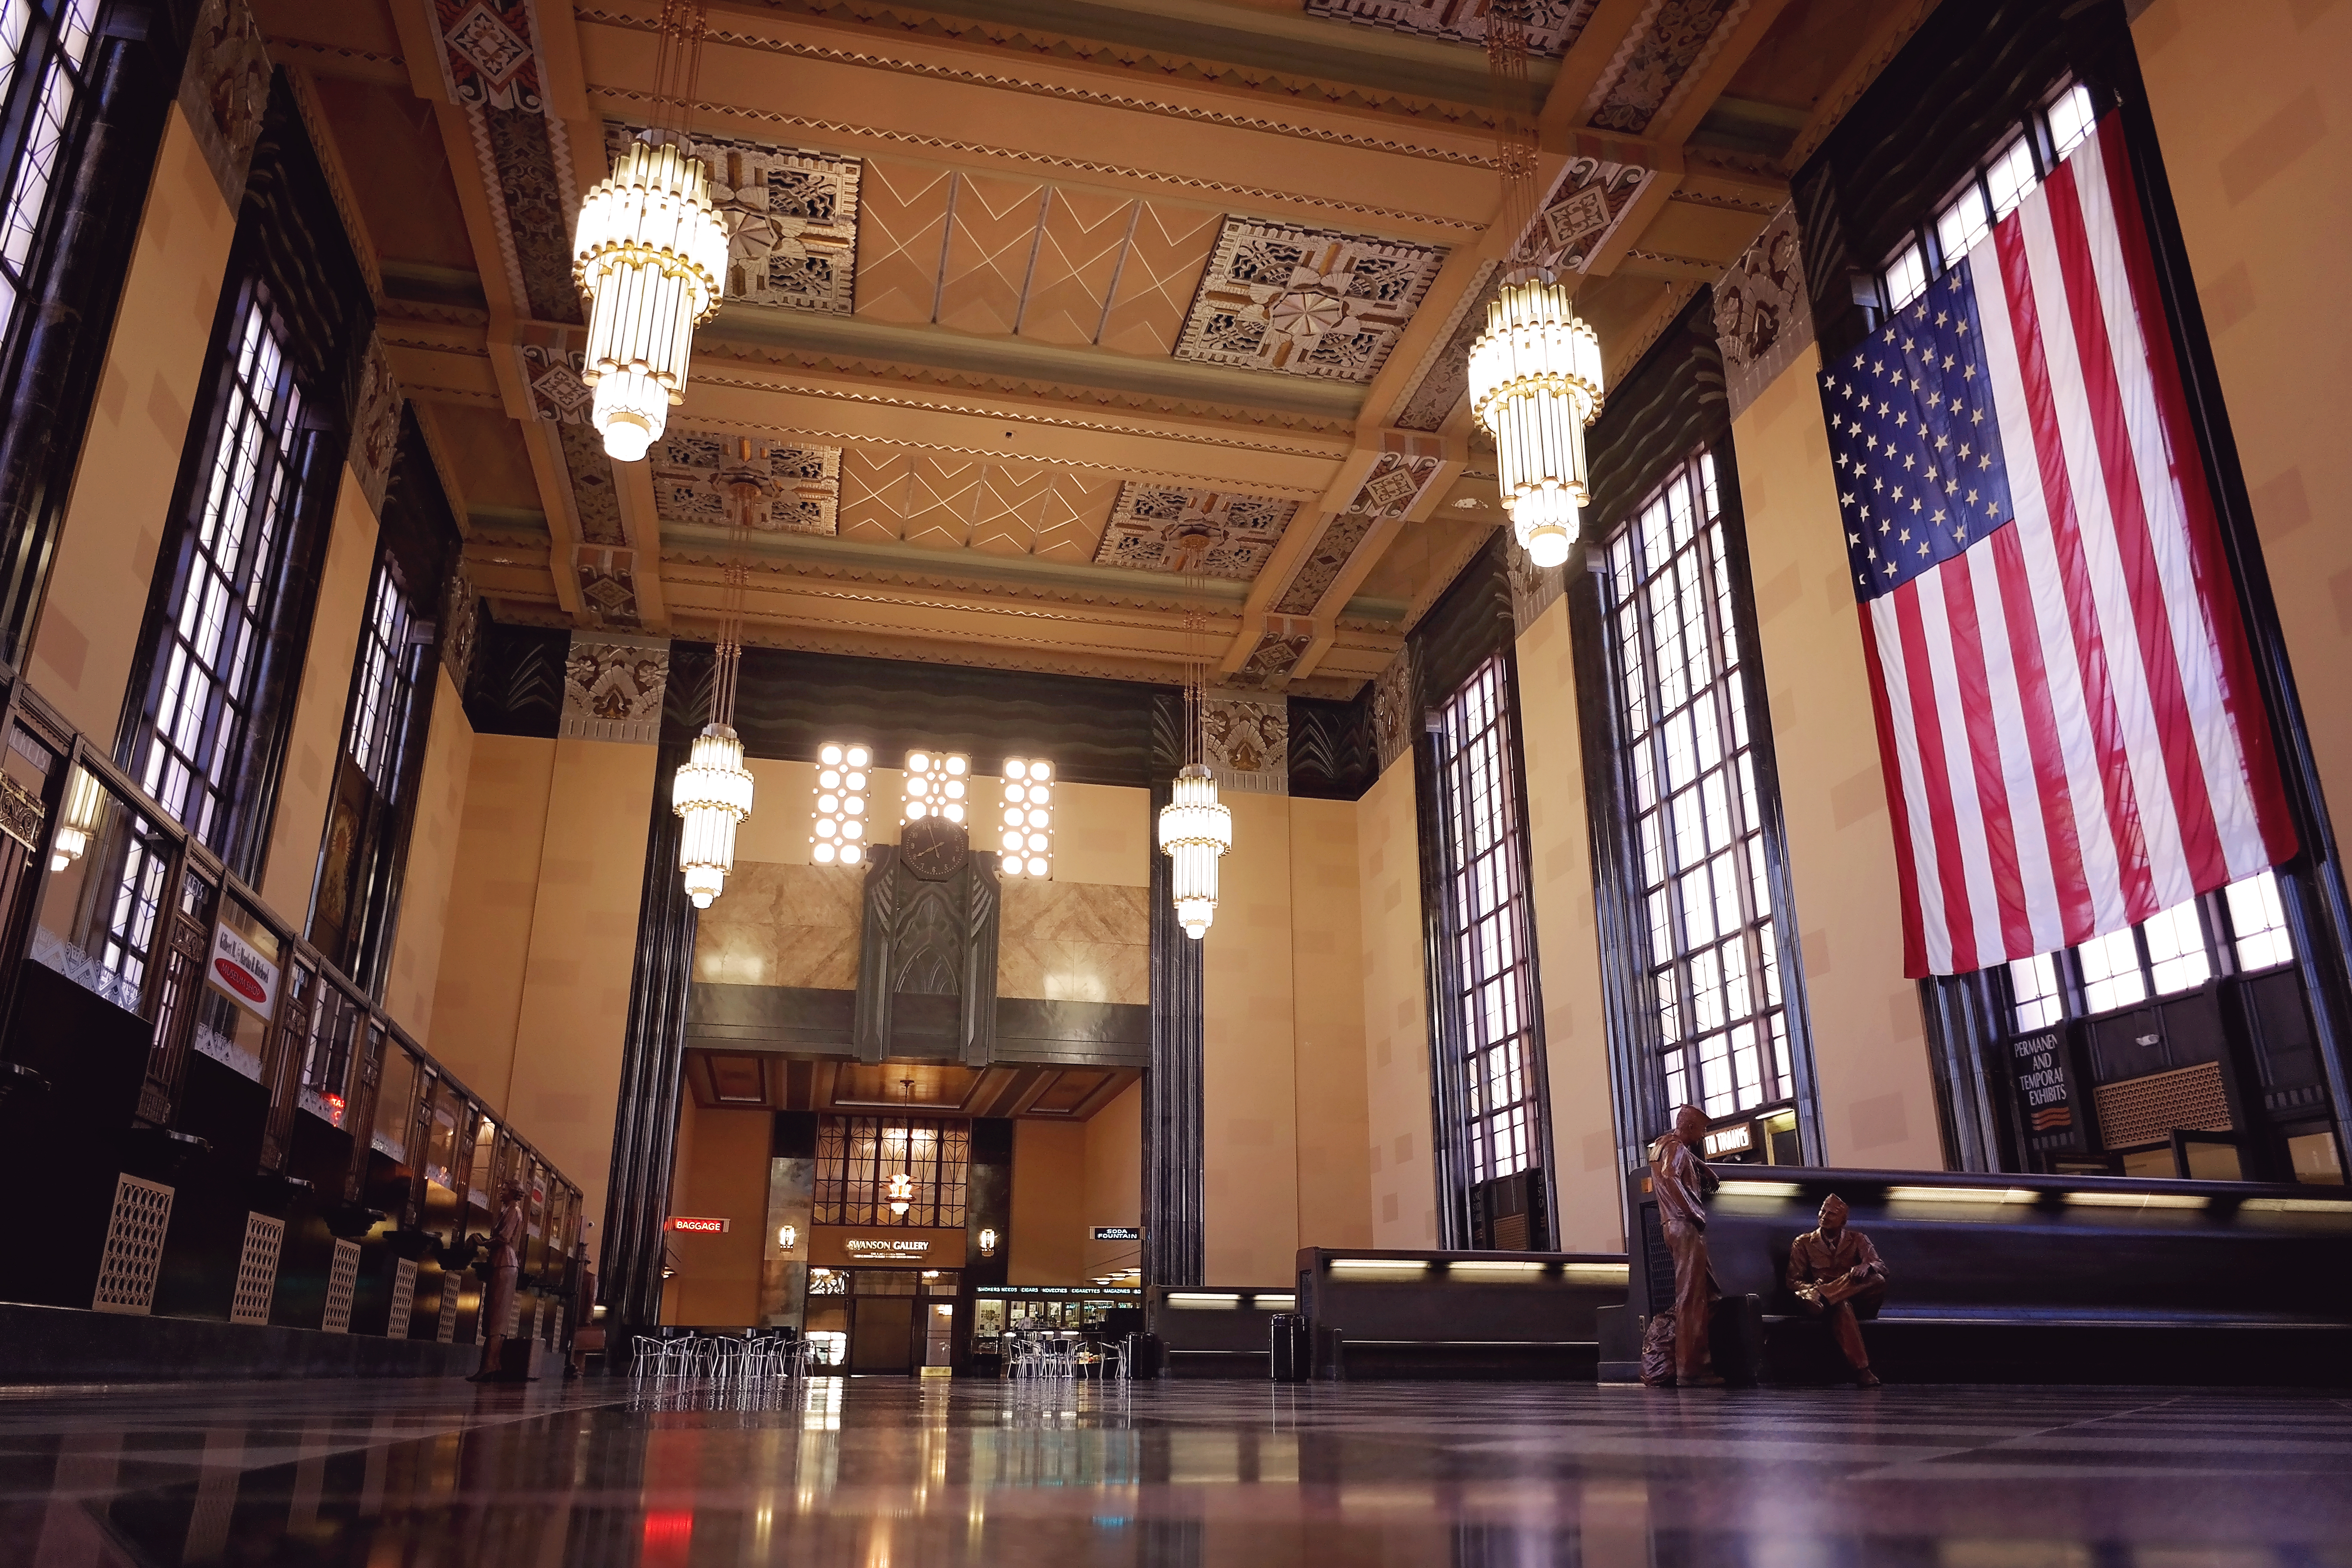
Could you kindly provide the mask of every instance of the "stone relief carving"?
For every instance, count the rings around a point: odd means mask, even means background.
[[[1746,10],[1749,0],[1651,0],[1625,43],[1612,61],[1596,93],[1599,104],[1587,121],[1595,128],[1637,134],[1644,132],[1675,95],[1676,88],[1720,46],[1720,39]]]
[[[1372,701],[1373,739],[1382,772],[1410,750],[1420,729],[1420,717],[1414,710],[1410,648],[1401,650],[1375,679]]]
[[[584,423],[558,423],[556,429],[577,512],[581,537],[587,543],[617,546],[625,541],[610,461],[596,433]]]
[[[1735,420],[1814,340],[1793,204],[1784,205],[1741,258],[1715,286],[1715,327],[1724,360],[1730,415]]]
[[[532,0],[434,0],[433,12],[442,47],[440,63],[453,102],[541,113],[544,110]]]
[[[841,453],[838,448],[803,447],[672,427],[667,430],[653,454],[652,472],[657,515],[667,522],[722,528],[730,526],[728,485],[738,482],[757,489],[759,499],[751,500],[749,525],[754,531],[806,533],[832,536],[837,533]]]
[[[1431,37],[1484,45],[1490,0],[1306,0],[1306,12]],[[1527,38],[1530,54],[1556,58],[1571,47],[1590,18],[1599,0],[1533,0],[1528,6]]]
[[[1123,485],[1094,558],[1095,563],[1167,573],[1187,570],[1177,539],[1199,530],[1209,542],[1195,571],[1205,576],[1245,582],[1255,578],[1298,508],[1298,501],[1230,492],[1194,490],[1129,481]]]
[[[863,885],[863,920],[852,1035],[860,1061],[877,1064],[887,1057],[958,1060],[973,1067],[988,1065],[994,1044],[1001,896],[992,856],[970,854],[964,827],[935,818],[908,825],[900,844],[875,846]]]
[[[479,637],[479,600],[461,556],[454,563],[447,581],[443,609],[442,657],[455,685],[461,693],[467,689]]]
[[[1288,774],[1288,723],[1286,705],[1280,700],[1267,701],[1245,698],[1211,697],[1203,705],[1202,728],[1206,757],[1220,786],[1251,793],[1286,794]]]
[[[725,297],[752,303],[847,314],[853,304],[861,161],[748,141],[693,138],[688,147],[712,169],[711,198],[730,237]],[[607,127],[607,153],[615,159],[640,128],[618,123]]]
[[[635,572],[635,550],[593,545],[579,545],[574,549],[574,566],[583,607],[598,626],[635,629],[640,623]]]
[[[264,40],[245,0],[206,0],[198,16],[178,92],[178,100],[207,163],[233,214],[240,205],[251,156],[267,110],[271,67]]]
[[[653,744],[657,737],[669,667],[669,647],[666,639],[600,637],[584,632],[572,635],[565,665],[563,703],[559,731],[563,737]]]
[[[1545,569],[1536,566],[1515,539],[1506,539],[1507,574],[1511,597],[1514,623],[1517,632],[1522,636],[1563,592],[1566,572],[1576,569],[1573,563],[1562,568]]]
[[[363,363],[348,460],[371,509],[380,512],[399,435],[403,401],[379,337],[372,337]]]
[[[1322,378],[1361,382],[1372,379],[1418,307],[1446,253],[1445,249],[1229,217],[1198,287],[1174,353],[1179,358]]]
[[[585,357],[582,352],[527,343],[520,351],[536,417],[555,423],[584,424],[593,401],[593,391],[582,378]]]
[[[1574,271],[1584,268],[1598,247],[1613,231],[1654,171],[1637,165],[1580,156],[1570,159],[1538,220],[1538,250],[1549,266]]]
[[[1293,616],[1276,616],[1244,664],[1226,677],[1227,684],[1236,689],[1256,690],[1273,689],[1287,683],[1291,671],[1312,642],[1311,629],[1298,629]]]
[[[1280,614],[1301,616],[1311,614],[1370,531],[1376,520],[1369,516],[1350,512],[1331,519],[1273,607]]]

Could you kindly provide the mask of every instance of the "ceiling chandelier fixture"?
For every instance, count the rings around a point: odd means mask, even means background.
[[[744,764],[744,747],[732,724],[740,659],[744,597],[749,579],[744,551],[748,510],[731,507],[719,636],[714,653],[709,721],[692,742],[689,759],[677,769],[673,784],[673,809],[683,821],[678,857],[685,891],[698,910],[707,909],[722,891],[732,866],[737,826],[751,814],[755,781]]]
[[[1171,890],[1177,920],[1190,939],[1200,941],[1213,923],[1217,901],[1219,861],[1233,845],[1231,812],[1218,801],[1216,783],[1206,763],[1202,715],[1205,699],[1206,660],[1202,651],[1205,618],[1199,603],[1197,572],[1210,542],[1204,531],[1184,531],[1181,523],[1175,536],[1189,596],[1185,620],[1184,763],[1173,782],[1171,801],[1158,814],[1158,842],[1171,862]]]
[[[656,68],[655,124],[631,142],[614,169],[582,202],[574,239],[574,283],[589,300],[589,331],[582,380],[593,389],[592,418],[612,459],[639,461],[664,431],[668,405],[683,402],[694,328],[715,314],[722,297],[729,237],[710,201],[709,169],[687,151],[686,131],[697,81],[705,27],[704,0],[663,0]]]
[[[1520,546],[1538,568],[1563,565],[1579,533],[1580,509],[1590,503],[1584,431],[1602,410],[1603,370],[1596,334],[1575,312],[1571,292],[1538,258],[1533,247],[1537,144],[1528,99],[1526,26],[1536,0],[1493,0],[1486,16],[1486,43],[1495,94],[1503,198],[1501,218],[1512,236],[1503,284],[1487,308],[1486,327],[1469,352],[1468,376],[1474,416],[1496,442],[1501,500]]]
[[[887,1187],[888,1206],[893,1217],[904,1218],[914,1198],[914,1184],[911,1174],[903,1171],[889,1177]],[[900,1079],[905,1106],[908,1118],[906,1138],[907,1152],[911,1160],[911,1147],[914,1136],[911,1119],[911,1093],[915,1079],[908,1078]]]

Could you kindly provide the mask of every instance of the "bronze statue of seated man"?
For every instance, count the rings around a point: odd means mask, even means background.
[[[1824,1198],[1819,1212],[1819,1227],[1798,1237],[1790,1247],[1786,1283],[1808,1313],[1825,1319],[1835,1342],[1854,1373],[1857,1385],[1865,1389],[1879,1386],[1879,1380],[1872,1372],[1858,1318],[1874,1315],[1885,1298],[1887,1268],[1865,1235],[1848,1226],[1848,1206],[1834,1193]]]

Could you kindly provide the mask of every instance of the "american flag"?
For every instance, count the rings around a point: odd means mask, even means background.
[[[2032,195],[1923,293],[1822,373],[1821,385],[1871,680],[1904,902],[1906,974],[1960,973],[2112,932],[2290,857],[2295,841],[2118,126],[2111,116]]]

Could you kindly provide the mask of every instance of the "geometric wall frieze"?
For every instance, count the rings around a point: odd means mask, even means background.
[[[1409,647],[1399,651],[1375,678],[1372,714],[1375,747],[1382,771],[1409,751],[1421,726],[1413,710],[1411,651]]]
[[[729,527],[729,482],[740,481],[757,489],[749,508],[748,526],[756,532],[792,532],[832,536],[837,532],[842,454],[838,448],[797,446],[670,426],[650,454],[656,513],[664,523]]]
[[[1307,14],[1337,18],[1415,35],[1484,46],[1490,0],[1306,0]],[[1572,47],[1597,6],[1598,0],[1533,0],[1526,26],[1527,47],[1531,55],[1557,58]]]
[[[641,624],[635,573],[635,552],[632,549],[584,544],[574,547],[574,563],[583,608],[598,626],[634,629]]]
[[[1375,375],[1420,304],[1446,254],[1444,248],[1229,217],[1202,278],[1175,351],[1175,357],[1318,378],[1366,382]]]
[[[231,211],[240,205],[252,153],[268,108],[271,67],[268,47],[245,0],[205,0],[190,36],[192,40],[178,92],[178,102]]]
[[[693,137],[687,149],[709,169],[711,202],[730,237],[724,298],[756,304],[846,315],[853,310],[861,161],[745,140]],[[616,163],[641,127],[607,123],[607,150]]]
[[[1196,571],[1202,575],[1245,582],[1255,578],[1298,508],[1299,502],[1234,492],[1190,489],[1130,481],[1123,485],[1095,558],[1095,563],[1167,573]],[[1204,535],[1208,544],[1197,565],[1187,567],[1180,541]]]
[[[525,380],[532,399],[534,416],[544,421],[574,424],[584,424],[593,401],[593,390],[583,382],[584,353],[557,346],[533,344],[520,346]]]

